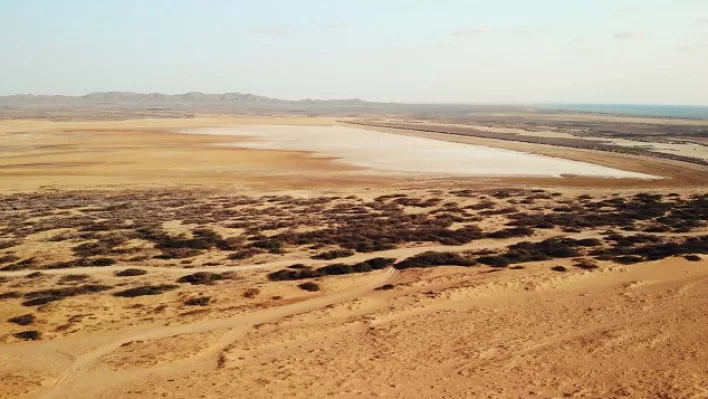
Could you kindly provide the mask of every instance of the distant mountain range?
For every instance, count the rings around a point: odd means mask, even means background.
[[[96,92],[80,96],[44,95],[22,94],[18,95],[0,96],[0,105],[66,104],[83,104],[90,105],[111,104],[142,105],[152,104],[156,105],[203,104],[230,104],[275,106],[282,105],[324,105],[351,106],[373,104],[359,99],[327,100],[307,100],[290,101],[249,94],[236,93],[210,94],[199,92],[171,95],[159,93],[111,92]]]

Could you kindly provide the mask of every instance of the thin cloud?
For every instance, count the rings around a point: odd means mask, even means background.
[[[701,22],[705,24],[708,24],[708,18],[702,18],[704,19],[700,19],[699,22]]]
[[[490,32],[490,29],[489,29],[485,27],[478,27],[480,28],[460,29],[451,32],[452,37],[453,36],[460,37],[466,37],[479,35],[484,34]]]
[[[614,35],[614,39],[617,40],[633,40],[646,38],[646,34],[639,32],[619,32]]]
[[[259,35],[267,36],[275,38],[284,38],[288,37],[293,33],[289,29],[285,27],[275,26],[263,26],[265,27],[253,28],[252,33]]]

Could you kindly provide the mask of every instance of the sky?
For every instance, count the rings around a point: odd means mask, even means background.
[[[53,94],[80,95],[97,91],[159,92],[173,94],[197,91],[210,93],[239,92],[286,99],[359,98],[372,101],[424,103],[613,103],[708,105],[708,0],[254,0],[0,0],[0,94]]]

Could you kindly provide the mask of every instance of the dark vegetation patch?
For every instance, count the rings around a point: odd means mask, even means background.
[[[315,255],[311,257],[312,259],[325,260],[330,260],[338,258],[353,256],[356,253],[350,249],[336,249],[329,251],[325,252]]]
[[[146,270],[135,268],[130,268],[115,272],[114,275],[118,277],[124,277],[139,276],[144,275],[148,273]]]
[[[30,325],[34,323],[36,320],[36,316],[33,314],[24,314],[24,315],[12,317],[13,318],[8,319],[8,322],[19,325],[24,326]]]
[[[0,256],[0,264],[3,263],[11,263],[20,260],[20,257],[17,256],[13,254],[5,254],[7,255]]]
[[[661,260],[669,257],[700,254],[708,254],[708,236],[689,237],[665,242],[660,238],[651,238],[641,235],[630,237],[618,237],[613,235],[611,239],[615,241],[615,244],[607,248],[602,248],[594,250],[590,254],[597,257],[599,259],[612,260],[622,264],[630,264],[645,261]],[[638,244],[628,246],[626,242],[633,242]]]
[[[91,276],[84,274],[68,274],[63,276],[58,280],[59,285],[60,284],[67,284],[81,282],[85,281],[91,278],[89,277]]]
[[[320,290],[320,286],[316,283],[312,282],[306,282],[298,285],[298,287],[306,291],[313,292],[319,291]]]
[[[700,256],[696,255],[685,255],[684,258],[689,261],[693,262],[697,262],[702,260],[702,258]]]
[[[473,260],[456,253],[448,252],[440,252],[429,251],[410,257],[394,265],[395,269],[423,268],[441,266],[464,266],[466,267],[473,266],[477,263]]]
[[[227,257],[232,260],[241,260],[249,258],[264,253],[265,251],[261,249],[257,248],[247,248],[234,252]]]
[[[41,332],[35,330],[32,330],[28,331],[24,331],[13,334],[14,337],[20,339],[28,341],[34,341],[39,340],[43,337],[42,336]]]
[[[12,239],[8,239],[10,240],[0,240],[0,250],[9,248],[21,245],[22,241],[20,240]]]
[[[564,266],[560,265],[556,265],[551,268],[551,270],[558,272],[566,272],[567,270],[568,269]]]
[[[387,284],[380,286],[374,289],[376,290],[379,291],[382,291],[391,290],[395,288],[395,285],[391,284]]]
[[[24,270],[32,267],[37,264],[36,258],[30,257],[19,261],[15,263],[0,268],[0,270],[5,271],[13,271]]]
[[[23,295],[27,300],[22,303],[23,306],[34,306],[46,304],[52,302],[59,301],[69,297],[103,292],[111,289],[111,286],[96,284],[87,284],[83,285],[61,288],[54,288],[27,292]]]
[[[393,258],[384,258],[378,257],[354,264],[334,264],[321,267],[317,269],[313,269],[312,267],[299,264],[293,265],[287,268],[268,274],[268,278],[272,281],[280,281],[297,280],[322,277],[333,275],[342,275],[356,273],[362,273],[386,268],[394,264],[396,260]]]
[[[477,258],[477,262],[481,264],[493,267],[506,267],[511,263],[508,259],[503,256],[488,255],[490,256],[484,256]]]
[[[199,272],[192,274],[181,277],[176,281],[182,283],[188,283],[194,285],[208,285],[212,284],[216,281],[222,280],[224,278],[221,274],[205,272]]]
[[[116,259],[105,257],[96,257],[94,258],[79,258],[69,261],[52,263],[44,266],[44,269],[60,269],[78,267],[105,267],[113,265],[117,263]]]
[[[200,297],[196,297],[190,298],[185,301],[185,305],[190,306],[207,306],[210,302],[212,297],[208,296],[198,296]]]
[[[165,284],[160,285],[146,285],[128,289],[121,291],[115,293],[114,295],[120,297],[133,297],[153,295],[158,295],[179,288],[179,285]]]
[[[0,294],[0,300],[13,299],[21,298],[22,297],[22,293],[17,291],[9,291],[1,293]]]

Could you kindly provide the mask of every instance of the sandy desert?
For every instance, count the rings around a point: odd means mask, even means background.
[[[493,114],[431,120],[402,115],[298,114],[284,112],[229,114],[203,112],[185,117],[100,111],[100,118],[64,111],[61,118],[21,114],[0,121],[0,398],[704,398],[708,397],[708,175],[706,141],[694,130],[707,127],[706,121],[579,114]],[[630,129],[621,138],[563,131],[568,125],[603,124],[604,131]]]

